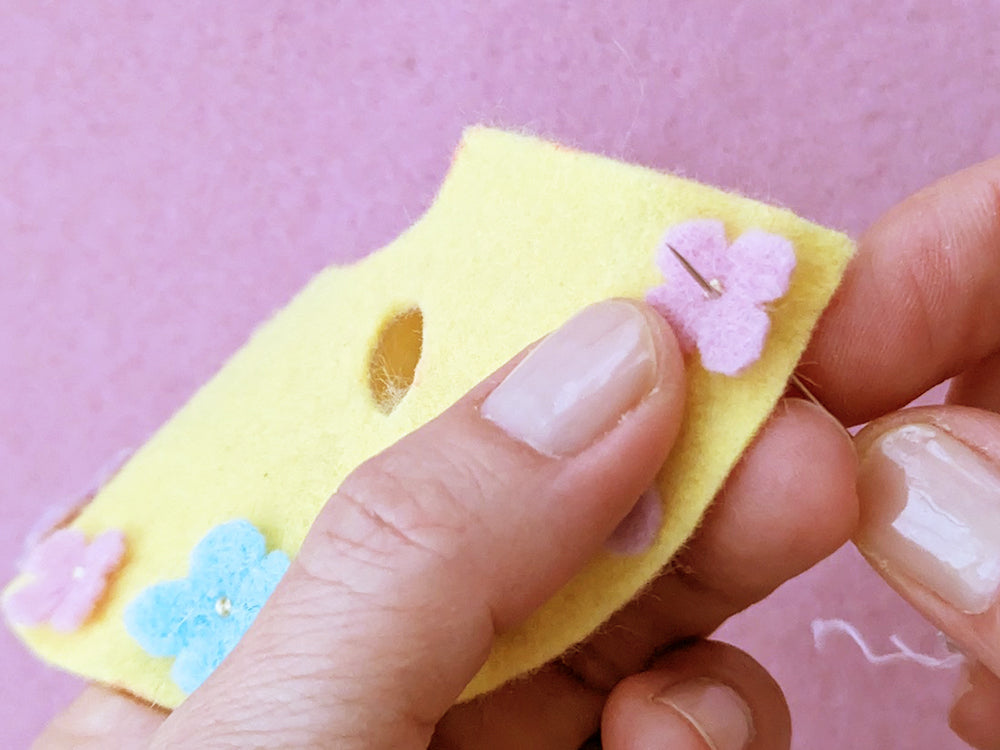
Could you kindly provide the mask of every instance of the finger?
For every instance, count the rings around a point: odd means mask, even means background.
[[[862,238],[858,254],[848,270],[841,288],[823,317],[804,359],[804,374],[816,381],[816,391],[827,406],[848,424],[859,423],[898,408],[930,388],[1000,350],[1000,157],[952,175],[913,196],[883,216]]]
[[[566,662],[585,684],[608,690],[622,678],[642,668],[655,650],[690,637],[708,635],[728,618],[768,596],[777,587],[821,561],[845,543],[855,531],[858,511],[855,487],[856,459],[851,441],[840,425],[818,407],[797,398],[784,401],[728,480],[724,490],[711,507],[696,535],[642,597],[629,604],[593,637],[566,657]]]
[[[1000,413],[1000,352],[980,362],[954,379],[950,387],[947,400],[950,403],[974,407],[985,410]]]
[[[806,570],[846,542],[856,528],[857,504],[855,489],[856,461],[851,441],[839,424],[823,411],[803,400],[791,399],[781,404],[738,465],[699,528],[673,566],[589,639],[534,677],[515,682],[499,692],[451,709],[439,726],[437,739],[444,748],[536,748],[541,750],[577,747],[564,739],[569,735],[578,743],[598,729],[602,699],[619,681],[647,667],[654,653],[684,640],[711,633],[730,616],[755,603],[790,578]],[[567,726],[566,715],[575,721]]]
[[[1000,678],[980,664],[973,664],[966,668],[964,676],[965,683],[960,689],[949,715],[949,724],[954,732],[967,743],[978,750],[1000,750]]]
[[[1000,415],[964,407],[948,406],[906,410],[875,422],[858,436],[861,519],[855,544],[884,578],[968,655],[1000,674],[1000,458]]]
[[[506,368],[433,421],[351,473],[318,517],[294,564],[247,635],[228,660],[166,723],[158,746],[181,740],[206,748],[252,737],[259,744],[425,747],[434,726],[487,657],[494,635],[514,626],[547,599],[596,552],[653,479],[677,433],[683,407],[683,361],[671,331],[649,307],[615,300],[590,307],[532,350],[515,369]]]
[[[490,693],[453,707],[438,723],[429,750],[521,750],[526,747],[535,750],[562,750],[579,748],[599,730],[600,718],[608,693],[585,685],[575,676],[558,663],[547,665],[529,677],[514,681]]]
[[[112,747],[124,750],[147,748],[153,735],[165,719],[166,714],[155,708],[137,703],[134,699],[105,687],[90,686],[67,708],[53,719],[32,746],[37,750],[101,750]]]
[[[673,750],[779,750],[790,747],[791,726],[788,708],[781,690],[767,672],[749,656],[735,648],[721,643],[701,642],[663,657],[651,670],[626,679],[611,694],[602,718],[602,738],[604,750],[628,750],[657,747]]]

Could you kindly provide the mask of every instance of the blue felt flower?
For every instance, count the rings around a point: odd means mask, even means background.
[[[213,672],[243,636],[289,566],[289,558],[281,551],[267,552],[265,539],[249,521],[237,520],[214,527],[191,553],[189,576],[185,579],[157,584],[146,589],[127,607],[124,618],[127,631],[151,656],[176,658],[171,671],[172,678],[183,691],[190,694]]]

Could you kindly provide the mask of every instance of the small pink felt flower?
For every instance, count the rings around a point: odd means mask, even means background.
[[[671,227],[666,233],[657,252],[656,261],[666,280],[665,284],[650,290],[646,300],[671,323],[685,351],[699,350],[703,366],[708,370],[732,376],[738,374],[760,358],[770,326],[770,319],[764,305],[783,296],[787,291],[796,258],[791,242],[784,237],[753,229],[742,234],[732,245],[728,244],[722,222],[714,220],[693,220]],[[710,284],[715,292],[708,293],[675,256],[671,246]]]
[[[125,537],[119,530],[109,530],[99,535],[88,545],[83,532],[72,528],[64,528],[54,532],[38,545],[22,564],[22,572],[31,578],[26,584],[9,594],[3,601],[4,612],[14,624],[34,626],[47,622],[56,630],[70,632],[77,630],[92,613],[106,588],[108,576],[120,565],[125,551]]]

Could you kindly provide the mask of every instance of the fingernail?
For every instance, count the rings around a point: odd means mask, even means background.
[[[916,581],[958,609],[968,613],[981,613],[990,607],[1000,591],[1000,470],[990,460],[940,429],[927,425],[908,425],[882,435],[862,458],[858,488],[863,512],[857,540],[858,547],[890,573],[898,572]]]
[[[656,348],[647,319],[639,309],[627,302],[609,301],[588,307],[542,341],[506,378],[482,404],[481,414],[513,437],[548,455],[559,456],[578,452],[609,430],[652,389],[656,382]]]
[[[749,707],[736,691],[726,685],[706,679],[699,679],[674,685],[654,697],[654,701],[668,706],[681,715],[704,740],[712,750],[742,750],[748,746],[754,734],[752,713]]]

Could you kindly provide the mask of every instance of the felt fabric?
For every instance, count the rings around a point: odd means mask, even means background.
[[[667,318],[678,333],[682,347],[689,351],[697,348],[706,370],[736,376],[761,356],[770,326],[770,318],[763,306],[785,294],[796,263],[795,251],[787,238],[754,229],[745,232],[729,247],[724,224],[717,220],[694,220],[671,227],[664,236],[657,254],[657,263],[668,282],[647,294],[647,300]],[[706,282],[714,289],[711,294],[698,282]]]
[[[235,520],[221,525],[210,531],[191,553],[190,572],[185,579],[154,584],[140,593],[128,606],[124,614],[125,628],[146,652],[155,657],[176,657],[170,672],[175,685],[186,693],[193,692],[229,654],[246,632],[288,568],[290,559],[281,551],[267,552],[265,539],[252,524],[244,520]]]
[[[85,535],[77,529],[66,528],[57,530],[37,545],[27,556],[22,566],[24,577],[19,586],[11,590],[3,599],[3,612],[11,622],[24,626],[36,626],[48,622],[54,630],[66,633],[74,631],[81,627],[97,606],[106,588],[108,576],[119,566],[125,553],[125,541],[121,532],[113,529],[105,531],[88,543]]]
[[[175,706],[185,694],[169,677],[170,660],[149,656],[125,631],[123,609],[146,587],[185,574],[187,551],[210,529],[235,517],[250,518],[272,547],[294,555],[316,513],[353,467],[435,416],[505,360],[591,302],[615,296],[641,297],[663,280],[653,261],[664,229],[700,217],[719,217],[731,238],[755,229],[786,238],[796,248],[797,264],[787,293],[771,307],[772,324],[761,358],[735,379],[691,365],[688,412],[676,449],[658,477],[664,520],[651,547],[638,556],[601,555],[519,629],[501,636],[488,661],[461,697],[468,699],[552,659],[591,633],[657,573],[695,528],[705,508],[782,393],[818,317],[836,287],[854,247],[849,239],[778,209],[691,182],[518,135],[478,128],[467,132],[434,206],[394,243],[353,266],[324,271],[266,326],[118,473],[73,524],[89,534],[117,526],[128,536],[132,560],[113,581],[108,604],[81,632],[66,638],[43,628],[18,630],[26,642],[47,660],[88,677],[120,686],[158,705]],[[421,312],[421,350],[409,391],[387,413],[372,391],[371,361],[386,323],[417,309]]]

